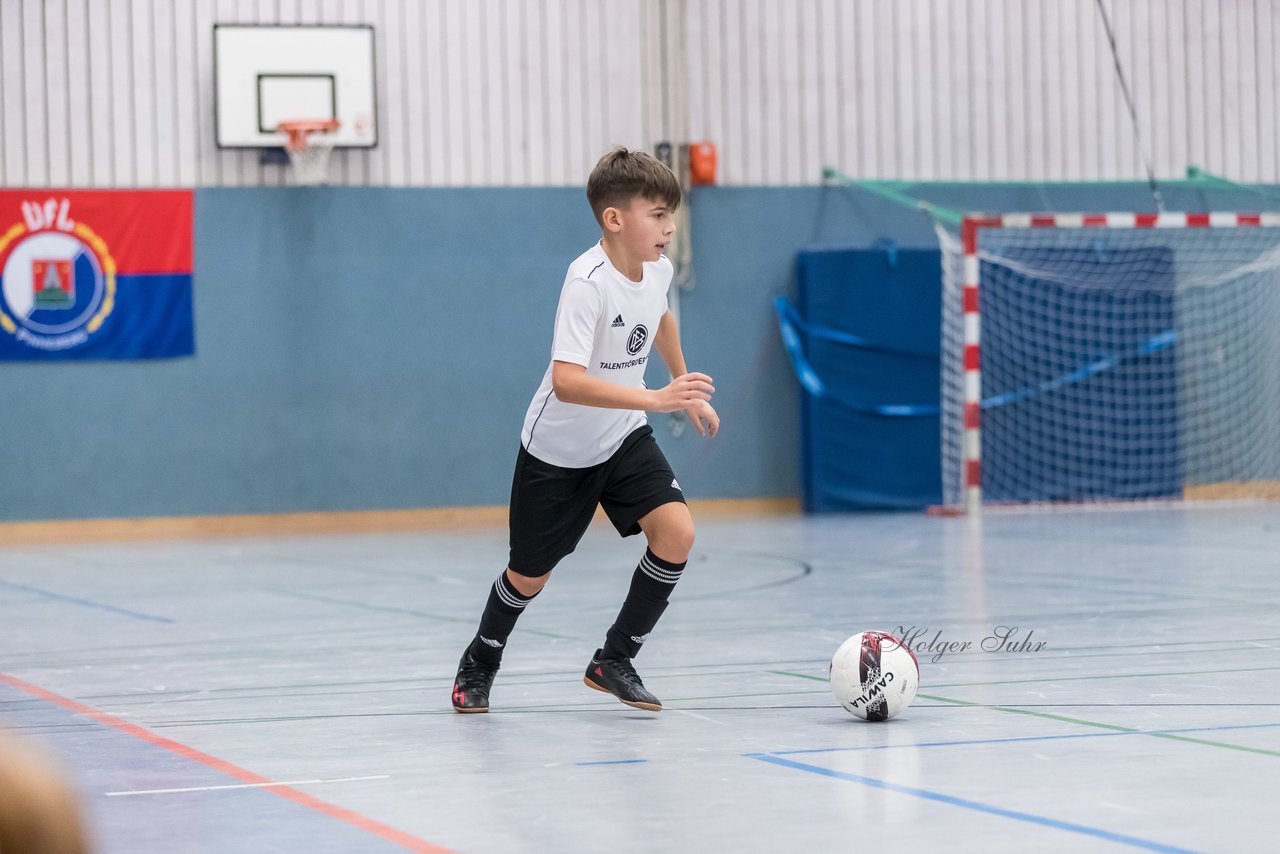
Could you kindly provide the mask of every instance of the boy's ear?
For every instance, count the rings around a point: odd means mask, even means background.
[[[609,232],[616,233],[622,230],[621,212],[619,208],[610,206],[604,209],[601,215],[602,224],[605,230]]]

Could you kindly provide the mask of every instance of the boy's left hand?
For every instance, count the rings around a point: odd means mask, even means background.
[[[714,437],[718,431],[719,425],[719,417],[709,402],[700,401],[683,409],[686,416],[701,436]]]

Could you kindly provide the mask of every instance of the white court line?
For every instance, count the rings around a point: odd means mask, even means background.
[[[277,787],[286,786],[363,781],[382,779],[388,779],[390,775],[370,776],[327,779],[319,779],[275,782],[254,784],[241,784],[214,786],[122,791],[104,793],[108,797],[178,793]]]
[[[725,725],[724,722],[690,711],[681,709],[674,709],[670,710],[706,721],[719,725]]]

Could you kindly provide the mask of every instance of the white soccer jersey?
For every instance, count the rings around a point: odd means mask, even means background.
[[[631,432],[647,422],[645,412],[564,403],[555,396],[552,384],[552,365],[557,360],[585,366],[588,374],[625,387],[644,387],[643,374],[660,319],[668,309],[667,294],[673,275],[672,263],[664,256],[654,263],[644,263],[642,281],[634,283],[615,269],[599,242],[569,265],[557,310],[551,361],[527,412],[521,439],[526,451],[546,463],[569,468],[584,468],[607,460]]]

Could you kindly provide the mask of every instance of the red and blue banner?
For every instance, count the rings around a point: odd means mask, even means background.
[[[144,359],[186,356],[194,354],[192,287],[193,197],[192,191],[70,191],[46,190],[0,191],[0,360]]]

